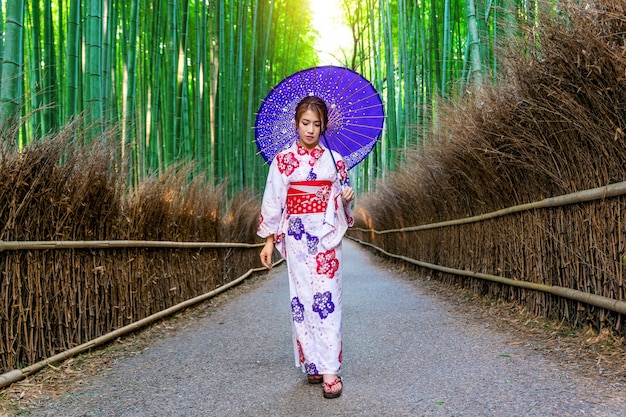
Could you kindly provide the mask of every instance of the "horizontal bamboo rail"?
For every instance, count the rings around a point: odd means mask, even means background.
[[[596,188],[577,192],[560,196],[547,198],[542,200],[510,207],[492,212],[470,217],[423,225],[379,231],[373,229],[353,228],[355,230],[377,234],[397,233],[432,229],[478,222],[514,213],[542,208],[556,207],[618,196],[626,194],[626,181]]]
[[[234,280],[220,287],[205,294],[195,297],[130,324],[107,334],[96,338],[88,342],[21,369],[16,369],[0,375],[0,389],[1,389],[21,380],[41,370],[50,364],[63,361],[91,349],[105,344],[139,329],[140,328],[187,308],[209,299],[240,283],[251,275],[252,273],[266,270],[265,266],[248,270],[246,273]],[[274,265],[280,264],[284,259],[280,259]]]
[[[0,251],[17,250],[52,249],[96,249],[119,248],[202,248],[247,248],[262,247],[264,243],[251,244],[243,243],[215,242],[186,242],[164,241],[123,240],[105,241],[10,241],[8,242],[0,240]]]
[[[419,266],[451,274],[471,277],[500,283],[516,287],[540,291],[548,293],[572,300],[583,302],[598,307],[607,309],[622,314],[626,314],[626,302],[613,299],[568,288],[517,280],[510,278],[458,269],[451,268],[416,260],[405,256],[390,253],[379,247],[367,242],[348,236],[351,239],[359,243],[373,248],[387,256],[402,260]]]

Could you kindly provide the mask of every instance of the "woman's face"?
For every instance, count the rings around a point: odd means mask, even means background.
[[[321,121],[317,112],[309,109],[304,112],[301,117],[298,124],[298,132],[300,140],[299,143],[309,151],[316,147],[319,141],[321,130]]]

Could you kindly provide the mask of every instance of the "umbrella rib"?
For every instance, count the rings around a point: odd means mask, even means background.
[[[350,150],[350,147],[346,144],[351,143],[362,145],[361,143],[356,140],[351,136],[345,134],[343,132],[336,134],[329,139],[330,141],[334,140]],[[345,129],[357,135],[364,137],[370,140],[374,139],[372,137],[350,129]],[[374,142],[378,142],[377,138],[372,141]]]
[[[342,103],[351,98],[356,94],[369,87],[373,90],[373,94],[372,94],[365,98],[367,99],[375,95],[379,96],[377,92],[372,83],[366,80],[359,75],[355,71],[355,77],[347,84],[344,87],[340,92],[340,96],[356,81],[360,79],[365,81],[363,85],[351,94],[343,97]],[[363,99],[359,99],[357,103],[363,100]],[[342,80],[340,78],[338,81]],[[338,85],[338,82],[335,84]],[[342,75],[343,78],[343,72]]]
[[[345,128],[345,130],[359,136],[372,140],[378,141],[378,138],[373,138],[373,137],[354,130],[349,128]],[[360,143],[352,138],[352,137],[345,134],[345,133],[341,132],[340,135],[344,136],[350,140],[350,142],[357,143],[361,144]],[[376,128],[376,131],[377,130],[382,131],[382,128]],[[341,143],[346,143],[342,141]],[[337,136],[339,135],[338,133]]]
[[[355,110],[357,111],[361,109],[357,108],[354,107],[357,107],[359,103],[369,101],[371,98],[376,96],[378,99],[379,104],[372,107],[374,107],[378,106],[382,107],[382,103],[380,100],[380,96],[374,91],[373,93],[365,97],[360,98],[350,104],[350,108]],[[359,91],[355,91],[352,95],[348,96],[342,97],[342,101],[339,103],[341,104],[345,103],[347,101],[359,92],[362,90],[357,90]]]

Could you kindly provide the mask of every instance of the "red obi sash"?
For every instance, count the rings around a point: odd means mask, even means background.
[[[326,211],[331,189],[331,181],[303,181],[299,182],[291,182],[287,194],[287,213],[292,214],[305,214],[322,213]]]

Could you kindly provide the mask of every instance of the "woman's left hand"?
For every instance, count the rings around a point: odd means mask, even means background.
[[[344,202],[345,203],[351,202],[354,198],[355,197],[355,193],[353,189],[349,186],[345,186],[342,191],[341,195]]]

